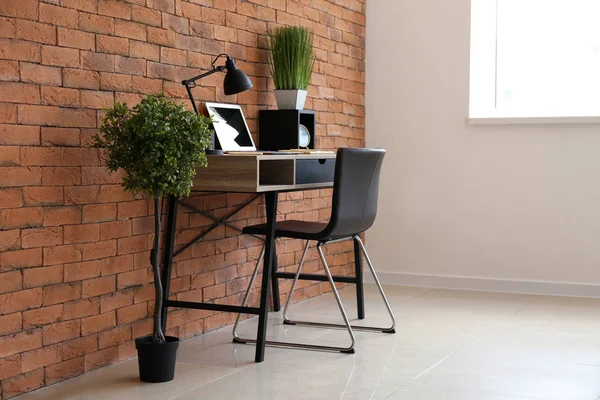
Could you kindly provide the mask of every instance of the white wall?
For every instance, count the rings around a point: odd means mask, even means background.
[[[468,115],[470,0],[368,0],[367,5],[367,87],[366,92],[367,146],[387,148],[381,187],[378,220],[367,236],[371,256],[386,280],[447,286],[488,287],[505,290],[600,295],[599,286],[519,284],[520,281],[546,281],[562,283],[600,284],[600,125],[470,126],[465,122]],[[485,280],[450,279],[458,276]]]

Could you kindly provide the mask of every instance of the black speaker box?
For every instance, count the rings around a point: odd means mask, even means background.
[[[272,151],[294,149],[300,148],[299,137],[300,124],[307,129],[310,136],[310,141],[308,145],[302,148],[315,149],[316,129],[316,115],[314,111],[302,110],[259,110],[259,150],[265,150]]]

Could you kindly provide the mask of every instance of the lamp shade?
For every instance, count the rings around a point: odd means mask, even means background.
[[[247,90],[253,87],[252,83],[247,75],[242,71],[238,69],[236,65],[234,60],[228,57],[226,63],[226,67],[227,71],[226,75],[224,79],[224,95],[231,95],[239,93]]]

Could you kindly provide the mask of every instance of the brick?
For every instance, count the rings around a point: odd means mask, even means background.
[[[0,82],[0,101],[11,103],[40,104],[39,86],[24,83]],[[1,42],[0,44],[0,53],[1,51]]]
[[[19,147],[15,146],[4,146],[0,148],[0,166],[16,166],[20,164]]]
[[[84,13],[79,13],[79,28],[85,31],[90,32],[104,34],[113,34],[115,31],[115,22],[113,18],[109,17],[92,14]]]
[[[49,366],[45,368],[45,381],[46,385],[50,385],[64,380],[70,378],[83,374],[84,370],[84,357],[79,357],[71,360],[65,361]]]
[[[96,166],[101,165],[99,150],[91,148],[71,148],[67,149],[63,149],[63,166]]]
[[[42,348],[26,352],[22,354],[22,373],[26,373],[33,370],[50,365],[58,363],[62,361],[62,353],[59,346],[49,346]]]
[[[67,264],[64,265],[64,281],[67,282],[76,281],[93,278],[100,276],[101,268],[101,262],[97,260],[93,261]]]
[[[57,148],[39,147],[21,147],[21,165],[26,166],[57,166],[62,164],[62,160],[63,154],[62,149]]]
[[[104,167],[82,167],[82,183],[86,185],[99,184],[109,184],[122,183],[122,179],[124,175],[124,172],[120,170],[115,173],[110,172]]]
[[[18,61],[0,60],[0,80],[5,81],[19,81],[19,68]]]
[[[132,20],[147,25],[157,26],[161,26],[161,13],[158,11],[150,9],[145,7],[141,7],[136,5],[132,5]]]
[[[87,12],[93,13],[97,13],[97,0],[61,0],[61,6],[64,7],[72,8]]]
[[[98,14],[102,15],[106,15],[118,18],[125,19],[131,19],[131,5],[120,1],[114,0],[99,0],[98,5]]]
[[[152,27],[147,27],[147,41],[150,43],[157,44],[163,46],[175,47],[177,41],[177,37],[176,33],[165,29],[161,29]]]
[[[112,107],[114,104],[114,97],[112,92],[90,91],[81,91],[81,107],[85,108],[89,108],[102,109]]]
[[[225,25],[226,21],[225,18],[226,14],[224,10],[213,9],[204,7],[202,12],[203,21],[210,23],[221,25]]]
[[[76,224],[82,222],[81,209],[78,207],[55,207],[53,208],[48,208],[44,209],[43,220],[43,226],[58,226],[68,224]]]
[[[153,9],[173,14],[175,13],[175,1],[173,0],[147,0],[147,6]]]
[[[132,85],[132,78],[130,75],[109,73],[100,73],[100,86],[102,90],[131,91]]]
[[[160,94],[163,88],[163,84],[162,80],[156,79],[152,79],[134,76],[132,78],[132,88],[134,92],[145,94]]]
[[[22,245],[23,249],[30,248],[46,246],[54,246],[62,244],[62,227],[52,227],[50,228],[24,229],[22,232]]]
[[[20,231],[18,228],[13,230],[8,230],[0,231],[0,252],[11,250],[15,250],[20,248]]]
[[[80,130],[75,128],[59,128],[45,127],[41,129],[41,145],[44,146],[75,147],[78,147],[80,144]]]
[[[41,183],[45,186],[54,186],[77,185],[81,183],[81,169],[77,167],[45,167],[42,172],[42,179]]]
[[[23,328],[28,329],[39,326],[43,325],[52,324],[61,321],[63,310],[63,304],[54,305],[53,306],[40,308],[23,312]]]
[[[16,19],[16,38],[34,42],[50,44],[56,43],[56,28],[50,25],[21,19]]]
[[[62,350],[62,358],[66,360],[85,355],[97,351],[97,337],[94,335],[93,335],[75,339],[65,342],[61,344]]]
[[[127,254],[141,252],[149,249],[149,239],[147,235],[139,235],[130,237],[118,239],[118,255]]]
[[[87,298],[66,303],[64,305],[63,319],[67,320],[79,318],[83,318],[94,315],[98,315],[100,308],[100,301],[98,297],[94,298]]]
[[[56,323],[51,325],[47,325],[43,327],[43,342],[44,346],[46,346],[57,343],[72,339],[80,336],[81,328],[81,320],[71,320],[73,321],[68,321]]]
[[[140,320],[147,317],[148,315],[147,307],[146,303],[141,303],[139,304],[135,304],[127,307],[121,308],[117,310],[117,321],[118,325],[127,324]]]
[[[90,334],[95,333],[101,332],[116,326],[116,315],[115,311],[109,312],[82,319],[82,335],[85,336]]]
[[[152,62],[148,62],[147,69],[148,67],[148,77],[162,79],[171,81],[175,81],[175,70],[173,66],[169,65],[165,65],[157,63]]]
[[[0,381],[19,375],[21,372],[21,358],[19,354],[0,359]]]
[[[21,188],[5,188],[0,190],[0,209],[7,208],[14,208],[21,207],[23,203],[21,198],[23,197]],[[0,250],[2,250],[2,246],[0,243]]]
[[[41,330],[37,329],[18,333],[14,335],[0,337],[0,358],[23,352],[41,347],[42,343],[41,338]]]
[[[105,258],[115,256],[117,252],[117,247],[116,240],[108,240],[106,241],[99,241],[90,243],[86,243],[83,247],[83,260],[91,260]]]
[[[81,65],[83,69],[87,69],[97,71],[114,72],[115,68],[115,56],[111,54],[105,54],[90,52],[81,52]]]
[[[94,185],[92,186],[73,186],[65,188],[65,204],[82,204],[97,203],[99,196],[99,186]]]
[[[52,46],[42,46],[41,53],[41,60],[42,64],[63,67],[71,67],[75,68],[79,67],[80,60],[79,55],[80,50],[76,49],[65,48]]]
[[[100,83],[99,73],[95,71],[91,71],[71,69],[63,69],[63,83],[65,87],[79,88],[86,89],[99,89],[99,81]]]
[[[129,40],[125,38],[115,37],[114,36],[96,35],[97,51],[99,52],[113,54],[125,55],[129,55]]]
[[[0,4],[0,15],[4,15],[13,17],[29,19],[37,20],[38,16],[38,0],[26,0],[12,1],[8,1],[2,1]]]
[[[42,225],[43,212],[40,207],[30,207],[28,208],[10,209],[0,210],[0,225],[5,229],[38,227]],[[0,167],[0,174],[4,168]],[[0,183],[3,181],[0,178]]]
[[[124,291],[111,293],[101,296],[101,312],[104,313],[120,308],[122,308],[133,304],[133,291],[129,290]]]
[[[102,268],[101,272],[103,276],[111,275],[123,272],[130,271],[134,269],[133,260],[133,255],[129,254],[108,258],[102,259]],[[112,288],[114,289],[115,277],[111,277]]]
[[[118,19],[115,24],[115,33],[117,36],[144,41],[146,40],[146,27],[145,25],[134,22]]]
[[[84,368],[86,372],[105,366],[118,362],[119,359],[118,348],[116,347],[109,348],[85,355],[84,358]]]
[[[64,88],[60,87],[55,87],[43,86],[41,89],[41,93],[42,97],[41,101],[43,105],[57,106],[68,107],[79,107],[80,103],[80,95],[77,89]]]
[[[81,298],[82,290],[82,286],[81,282],[73,282],[69,283],[65,283],[51,286],[47,286],[43,288],[43,302],[44,306],[52,305]]]
[[[39,21],[42,22],[69,28],[78,28],[78,11],[41,2],[39,3]]]
[[[52,285],[63,282],[63,265],[58,265],[56,266],[33,268],[23,270],[23,280],[25,288],[31,288]]]
[[[22,277],[20,271],[11,271],[4,273],[0,273],[0,294],[11,292],[14,292],[18,290],[22,289]]]
[[[109,347],[115,346],[126,342],[132,339],[132,330],[131,326],[121,326],[99,333],[98,336],[99,348],[102,349]]]
[[[44,248],[44,265],[52,265],[68,263],[73,262],[77,262],[82,260],[82,252],[78,246],[74,245],[64,245],[62,246],[56,246],[48,248]]]
[[[118,219],[125,219],[134,217],[138,217],[147,215],[148,207],[148,200],[135,200],[137,201],[124,202],[118,204]]]
[[[149,270],[145,269],[141,269],[133,271],[118,274],[117,279],[117,289],[120,290],[132,287],[136,287],[140,286],[145,285],[150,281],[148,274]]]
[[[41,58],[40,45],[41,44],[24,41],[12,39],[0,39],[0,59],[17,60],[22,61],[39,62]]]
[[[183,2],[180,4],[181,8],[181,12],[182,16],[191,20],[196,20],[201,21],[202,19],[202,7],[198,5],[190,3],[183,3]]]
[[[105,203],[125,201],[129,201],[133,200],[133,196],[131,192],[126,192],[121,185],[102,185],[100,189],[100,202]]]
[[[159,61],[160,56],[159,55],[160,48],[156,45],[148,43],[131,40],[130,43],[130,56],[147,60],[154,61]]]
[[[131,221],[116,221],[112,222],[107,222],[100,224],[100,240],[106,240],[124,237],[130,236],[132,234]]]
[[[112,292],[116,289],[116,276],[104,276],[106,277],[97,278],[86,280],[82,282],[82,294],[84,298],[92,297],[101,295]]]
[[[173,49],[162,47],[161,50],[161,63],[165,64],[169,64],[185,66],[187,65],[187,53],[185,50],[181,50]]]
[[[185,35],[189,34],[189,22],[187,18],[178,17],[174,15],[164,13],[162,20],[162,27],[167,30],[177,32]]]
[[[17,122],[17,105],[8,103],[0,103],[0,123],[13,123],[13,124]],[[2,80],[2,74],[0,73],[0,80]],[[0,72],[2,70],[1,65],[0,68]],[[0,60],[0,65],[3,63]]]
[[[22,322],[22,313],[16,313],[5,315],[0,316],[0,335],[4,335],[11,334],[21,331],[23,327]],[[4,379],[1,377],[2,373],[2,368],[0,365],[0,379]]]
[[[87,205],[83,207],[83,222],[89,223],[92,222],[100,222],[111,221],[116,219],[116,204],[99,204],[97,205]]]
[[[80,49],[85,50],[95,50],[95,45],[94,34],[81,31],[77,30],[60,27],[58,29],[58,45],[62,47],[67,47]]]
[[[131,58],[118,56],[116,59],[116,72],[124,74],[135,75],[142,76],[146,74],[146,60],[138,58]]]
[[[8,379],[2,382],[2,392],[6,399],[17,396],[17,395],[38,389],[44,385],[44,369],[42,368]]]
[[[24,202],[26,206],[37,206],[60,205],[64,203],[63,198],[64,200],[63,187],[29,187],[27,188],[23,188],[23,196]]]

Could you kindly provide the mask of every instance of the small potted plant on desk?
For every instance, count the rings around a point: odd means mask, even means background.
[[[154,210],[154,242],[150,258],[153,271],[155,292],[154,326],[152,335],[135,339],[138,354],[140,379],[146,382],[165,382],[173,379],[179,338],[166,336],[162,326],[163,288],[160,271],[159,258],[161,223],[161,203],[164,197],[170,195],[180,197],[189,195],[196,168],[207,165],[205,150],[209,147],[211,138],[210,119],[185,110],[182,106],[161,95],[146,97],[131,110],[126,104],[116,103],[112,109],[107,109],[100,130],[101,135],[94,136],[94,147],[104,150],[106,168],[112,172],[122,169],[125,173],[122,184],[126,191],[143,193],[153,200]]]
[[[314,65],[313,54],[313,34],[305,27],[278,27],[269,33],[269,61],[275,88],[275,95],[277,103],[279,109],[292,109],[303,110],[308,88]]]

